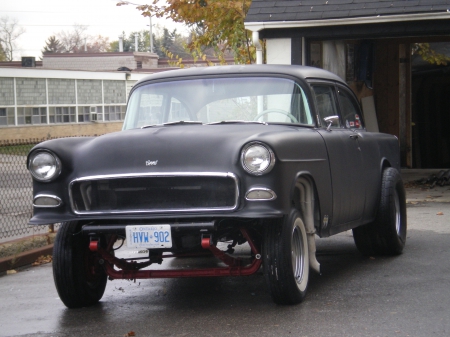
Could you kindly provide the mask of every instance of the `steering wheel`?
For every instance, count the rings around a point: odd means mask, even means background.
[[[270,113],[278,113],[287,116],[292,122],[297,123],[298,123],[298,120],[293,115],[286,111],[279,109],[267,109],[258,114],[254,119],[254,121],[257,121],[263,116]]]

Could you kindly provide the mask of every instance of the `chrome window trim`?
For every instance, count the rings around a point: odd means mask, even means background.
[[[277,197],[276,193],[272,190],[268,188],[256,187],[249,189],[246,194],[245,199],[248,201],[253,201],[258,202],[265,201],[269,201],[277,199]],[[254,191],[258,191],[257,190],[268,192],[272,195],[272,198],[268,199],[250,199],[248,198],[248,194]]]
[[[179,213],[206,212],[229,211],[234,211],[238,208],[238,204],[240,196],[239,189],[239,181],[236,175],[230,172],[225,173],[217,172],[169,172],[165,173],[159,172],[153,173],[137,173],[105,175],[87,176],[74,179],[69,184],[69,195],[71,210],[77,215],[91,215],[114,214],[139,214],[170,213]],[[122,211],[118,210],[113,210],[105,212],[103,211],[77,211],[73,199],[72,190],[73,184],[84,181],[112,179],[131,178],[144,178],[146,177],[208,177],[231,178],[234,180],[235,186],[235,196],[234,205],[230,207],[202,208],[174,209],[135,210]]]
[[[54,195],[44,194],[37,194],[33,199],[33,206],[37,208],[55,208],[60,206],[63,204],[62,199]],[[58,201],[58,205],[52,206],[54,205],[36,205],[35,202],[37,198],[50,198],[55,200]]]

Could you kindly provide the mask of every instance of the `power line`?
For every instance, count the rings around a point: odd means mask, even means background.
[[[69,25],[65,24],[57,24],[53,25],[43,24],[20,24],[20,26],[31,27],[61,27],[65,26],[66,27],[72,27],[75,25],[73,24]],[[109,26],[116,27],[119,25],[115,24],[101,24],[103,25],[95,24],[78,24],[77,22],[77,25],[93,27],[102,27]],[[120,23],[120,27],[125,26],[136,26],[136,24],[129,24],[129,25]]]

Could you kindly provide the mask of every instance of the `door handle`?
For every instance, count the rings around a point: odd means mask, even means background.
[[[353,134],[349,136],[351,139],[358,139],[359,135],[357,134]]]

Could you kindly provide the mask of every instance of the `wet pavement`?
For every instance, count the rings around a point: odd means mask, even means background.
[[[0,277],[0,336],[123,336],[127,335],[160,337],[167,336],[277,336],[450,336],[450,301],[450,203],[445,202],[450,194],[450,187],[430,190],[416,185],[408,187],[408,236],[404,254],[394,257],[364,258],[357,251],[350,231],[325,239],[318,239],[318,259],[322,267],[322,275],[312,275],[308,295],[302,304],[294,306],[278,306],[272,303],[261,273],[249,277],[223,278],[140,280],[135,281],[117,280],[108,283],[104,297],[99,304],[93,307],[71,310],[66,308],[59,299],[53,284],[51,265],[24,268],[17,273]],[[169,263],[178,264],[176,259]]]

